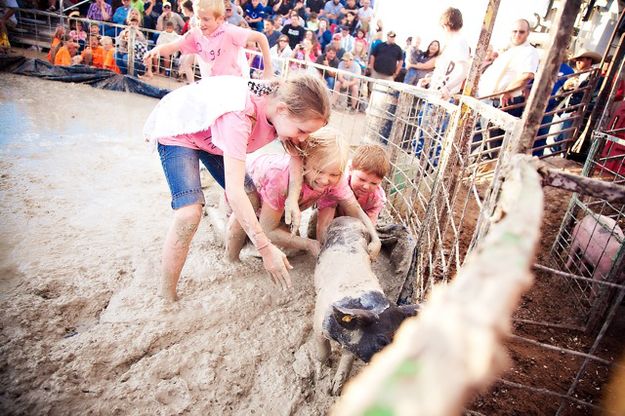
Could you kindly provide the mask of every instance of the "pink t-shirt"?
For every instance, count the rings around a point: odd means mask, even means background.
[[[386,198],[385,193],[381,186],[378,186],[374,191],[356,198],[359,204],[363,210],[372,221],[375,224],[380,213],[386,202]],[[317,203],[318,209],[337,206],[336,202],[322,197]],[[349,168],[346,173],[347,179],[347,184],[351,183],[351,172]]]
[[[250,30],[230,24],[226,22],[221,25],[209,36],[204,36],[199,28],[194,28],[185,34],[180,47],[181,53],[198,54],[211,68],[211,75],[231,75],[242,76],[242,69],[239,64],[239,54],[242,48],[246,46],[247,39],[250,34]]]
[[[283,211],[288,192],[289,180],[289,168],[290,156],[287,154],[267,154],[258,157],[247,166],[248,173],[251,177],[257,189],[263,204],[267,203],[271,208],[277,211]],[[332,201],[336,204],[342,200],[347,200],[353,197],[353,193],[344,175],[336,185],[327,188],[322,192],[314,191],[304,180],[299,200],[299,206],[302,211],[310,207],[322,197],[326,200]]]
[[[172,137],[159,138],[158,143],[166,145],[180,146],[205,151],[212,154],[225,155],[238,160],[246,160],[246,154],[254,151],[273,141],[276,137],[276,131],[267,119],[266,114],[267,102],[270,97],[266,95],[259,97],[249,92],[247,97],[245,110],[240,112],[229,112],[218,118],[209,129],[191,134],[183,134]]]

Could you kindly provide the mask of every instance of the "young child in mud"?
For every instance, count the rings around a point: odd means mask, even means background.
[[[379,215],[386,202],[386,197],[381,185],[382,181],[390,171],[390,162],[385,150],[379,145],[360,145],[356,151],[347,169],[347,181],[361,207],[375,226]],[[330,223],[336,216],[342,216],[347,214],[332,199],[323,197],[317,203],[318,212],[316,222],[316,234],[318,241],[324,242],[325,234]]]
[[[305,210],[321,199],[335,203],[346,215],[361,219],[372,236],[369,251],[372,257],[376,257],[380,249],[380,242],[373,224],[367,214],[362,210],[347,181],[347,177],[343,174],[347,163],[348,145],[342,135],[332,128],[325,127],[310,136],[308,141],[302,145],[301,150],[304,161],[304,181],[298,202],[300,210]],[[267,154],[258,157],[248,165],[247,173],[252,182],[246,184],[250,200],[255,201],[260,208],[260,224],[270,240],[282,248],[287,249],[305,250],[315,257],[319,254],[321,244],[316,240],[291,234],[281,220],[283,214],[289,182],[289,165],[291,157],[289,154]],[[245,242],[245,236],[231,216],[229,220],[226,235],[226,255],[228,260],[236,261]]]
[[[244,231],[259,251],[265,267],[274,283],[285,289],[292,287],[287,269],[291,267],[286,257],[265,234],[244,188],[246,154],[254,151],[273,141],[276,137],[289,148],[296,148],[306,142],[309,134],[327,124],[330,114],[329,94],[323,80],[308,74],[292,74],[289,78],[275,83],[254,82],[238,77],[210,77],[175,90],[164,97],[150,115],[144,128],[144,135],[148,140],[158,142],[158,150],[165,175],[171,191],[174,219],[165,239],[162,258],[161,296],[170,301],[176,300],[176,287],[189,250],[191,241],[198,227],[205,201],[200,182],[199,161],[203,163],[216,181],[225,191],[229,202]],[[291,172],[296,178],[299,173],[301,187],[301,170]],[[300,194],[297,188],[295,199]]]
[[[230,75],[249,77],[248,71],[241,59],[246,60],[241,56],[248,41],[258,43],[263,56],[264,67],[263,78],[268,79],[272,78],[270,49],[267,38],[263,33],[246,29],[227,23],[224,19],[225,11],[224,0],[196,0],[194,4],[194,16],[199,23],[199,27],[193,27],[180,39],[169,43],[157,46],[144,55],[146,65],[162,56],[169,56],[178,51],[184,54],[196,54],[205,62],[203,76]]]

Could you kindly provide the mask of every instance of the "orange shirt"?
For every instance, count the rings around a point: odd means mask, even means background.
[[[101,47],[99,46],[95,48],[90,48],[92,56],[91,66],[98,68],[104,68],[105,55],[106,51]],[[88,52],[86,48],[81,54],[84,62],[86,54]]]
[[[48,53],[47,58],[50,63],[54,64],[51,54],[52,50],[60,43],[60,39],[55,37],[56,38],[53,38],[50,48],[50,50]]]
[[[117,66],[115,60],[115,50],[116,49],[112,48],[110,50],[106,51],[105,52],[104,63],[103,65],[105,69],[108,69],[113,71],[119,74],[121,73],[120,69]]]
[[[55,57],[54,65],[69,66],[72,64],[72,59],[69,51],[66,46],[62,46],[58,51]]]

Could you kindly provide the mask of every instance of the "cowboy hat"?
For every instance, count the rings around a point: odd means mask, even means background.
[[[602,57],[599,53],[592,51],[583,49],[583,50],[578,51],[578,53],[574,55],[570,58],[570,61],[575,61],[582,58],[587,58],[592,60],[593,65],[598,63],[602,61]]]

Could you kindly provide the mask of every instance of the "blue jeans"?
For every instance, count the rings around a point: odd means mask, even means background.
[[[326,77],[325,78],[325,79],[327,83],[329,89],[332,90],[334,89],[335,83],[335,78],[333,77],[328,77],[330,76]]]
[[[222,188],[225,188],[225,181],[223,156],[219,155],[215,155],[204,151],[192,149],[180,146],[164,145],[158,143],[158,151],[165,176],[169,186],[172,198],[171,206],[174,210],[189,205],[200,204],[205,205],[205,200],[200,181],[199,161],[201,161],[208,170],[211,175]]]

